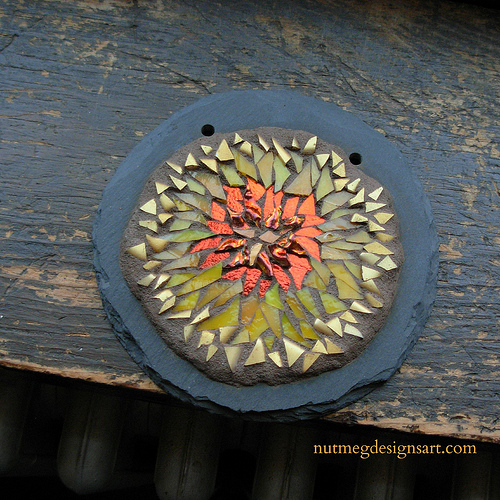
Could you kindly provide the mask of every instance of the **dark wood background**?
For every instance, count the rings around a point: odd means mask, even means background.
[[[126,155],[143,137],[173,113],[204,95],[235,89],[289,89],[340,105],[382,133],[400,149],[431,199],[440,240],[440,264],[437,301],[425,331],[399,372],[382,387],[328,419],[418,432],[453,435],[500,442],[499,365],[500,296],[499,135],[500,11],[466,3],[437,1],[285,0],[262,2],[256,0],[184,1],[36,1],[1,0],[0,13],[0,365],[154,392],[158,390],[139,370],[115,338],[103,312],[92,266],[91,227],[104,187]]]

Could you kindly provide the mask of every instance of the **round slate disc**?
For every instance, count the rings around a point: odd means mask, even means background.
[[[142,140],[125,159],[104,191],[94,227],[94,264],[105,311],[119,339],[132,357],[158,385],[168,393],[186,402],[217,412],[243,415],[260,420],[271,419],[289,420],[314,417],[341,408],[372,390],[375,385],[389,378],[400,365],[421,332],[429,315],[435,295],[437,271],[437,238],[429,203],[421,186],[403,161],[399,152],[384,137],[350,114],[333,105],[288,91],[242,91],[208,96],[175,114]],[[232,385],[210,378],[169,348],[139,302],[130,290],[120,267],[120,249],[122,237],[150,175],[179,149],[204,136],[263,127],[279,127],[283,129],[302,130],[342,149],[361,172],[374,179],[389,191],[399,223],[399,234],[405,258],[400,270],[397,290],[390,313],[384,325],[359,356],[344,366],[321,374],[278,385],[259,384],[247,386]]]

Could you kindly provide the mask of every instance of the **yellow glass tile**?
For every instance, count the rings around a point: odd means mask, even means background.
[[[231,370],[232,371],[234,372],[235,370],[241,355],[242,350],[241,346],[224,346],[226,357]]]
[[[143,265],[143,269],[148,270],[150,270],[156,267],[161,264],[161,261],[155,260],[150,260],[152,261],[148,261],[147,263]]]
[[[302,169],[302,170],[292,182],[284,190],[285,194],[286,193],[292,194],[300,196],[309,196],[312,192],[311,177],[311,169],[310,165],[308,165]]]
[[[324,283],[327,285],[329,284],[330,278],[331,273],[329,268],[324,264],[320,262],[315,259],[311,259],[310,262],[315,271],[316,271]]]
[[[371,199],[376,200],[374,201],[378,200],[378,199],[381,194],[383,190],[383,187],[379,187],[368,195]]]
[[[166,239],[159,238],[151,236],[147,234],[146,238],[150,246],[155,253],[159,253],[160,252],[167,246],[168,242]]]
[[[350,323],[358,323],[358,322],[352,313],[348,311],[345,311],[340,317],[340,319]]]
[[[176,206],[173,200],[163,193],[160,197],[160,202],[162,206],[162,207],[165,211],[169,211],[173,209]]]
[[[210,317],[210,315],[209,306],[208,306],[196,316],[195,317],[191,322],[191,324],[196,324]],[[195,293],[199,293],[199,291],[197,292],[193,292]]]
[[[328,321],[327,324],[339,337],[343,337],[343,332],[341,323],[339,317],[335,317]]]
[[[381,226],[370,220],[369,222],[368,220],[368,230],[369,232],[386,231],[384,230],[386,229]]]
[[[317,318],[321,317],[321,316],[316,306],[312,296],[310,292],[307,288],[303,288],[295,293],[297,297],[307,310]]]
[[[211,217],[211,200],[207,197],[194,193],[178,193],[175,195],[185,203],[199,209],[204,212]],[[179,209],[179,205],[177,204],[177,205]]]
[[[334,190],[334,185],[331,178],[330,173],[328,169],[324,169],[321,174],[316,191],[316,202],[323,198]]]
[[[384,212],[381,212],[374,214],[374,218],[381,224],[386,224],[394,215],[395,214]]]
[[[220,143],[220,145],[215,154],[216,158],[223,162],[228,161],[236,159],[235,158],[225,139]]]
[[[285,313],[283,313],[282,320],[282,324],[283,334],[287,337],[295,341],[300,343],[304,341],[303,337],[300,334],[293,325],[290,321]]]
[[[291,156],[279,143],[276,139],[272,138],[272,141],[276,150],[278,155],[285,165],[290,161],[291,157]]]
[[[227,309],[220,313],[216,315],[211,317],[204,321],[198,326],[198,330],[202,330],[205,329],[209,330],[216,329],[226,326],[233,326],[239,324],[239,319],[240,297],[236,297]]]
[[[219,199],[224,200],[226,199],[226,195],[221,182],[219,176],[204,172],[193,172],[192,176],[208,190],[212,196]]]
[[[307,274],[303,280],[302,286],[311,287],[320,290],[324,291],[326,290],[326,286],[324,282],[315,270],[313,270]]]
[[[301,308],[299,302],[293,293],[293,292],[289,291],[285,299],[286,302],[296,317],[302,319],[306,319],[306,315],[305,314]]]
[[[342,161],[342,163],[335,167],[332,171],[334,174],[341,178],[346,177],[346,172],[345,165]],[[341,161],[340,156],[336,155],[332,150],[332,164],[335,165],[337,164],[335,162],[338,160],[336,159],[340,159],[339,161]]]
[[[234,325],[235,326],[229,326],[221,327],[219,328],[220,334],[220,342],[223,343],[227,343],[230,339],[234,332],[237,330],[238,326]]]
[[[162,213],[158,215],[159,221],[160,219],[161,224],[163,224],[168,220],[174,216],[172,214]]]
[[[192,221],[185,220],[181,220],[177,219],[172,223],[169,229],[171,231],[175,231],[187,229],[191,226],[192,222]]]
[[[254,163],[256,163],[257,164],[264,155],[265,153],[255,144],[253,144],[252,147],[253,157]]]
[[[361,244],[351,243],[345,241],[339,240],[335,241],[328,244],[329,247],[340,250],[352,251],[356,250],[360,250],[364,247]]]
[[[241,136],[237,133],[235,133],[233,144],[234,145],[238,144],[242,142],[243,142],[243,140]]]
[[[160,253],[155,254],[155,258],[163,260],[168,260],[177,259],[185,255],[191,244],[191,242],[185,242],[183,243],[175,244],[171,244],[168,249]]]
[[[365,296],[365,298],[369,304],[373,307],[377,308],[381,308],[383,307],[383,303],[370,294],[368,292]]]
[[[373,293],[375,293],[379,295],[381,295],[380,291],[377,286],[373,280],[369,280],[362,283],[361,282],[361,287],[362,287]]]
[[[267,291],[264,297],[265,302],[270,305],[279,309],[284,310],[284,307],[279,295],[279,285],[277,282],[274,286]]]
[[[377,264],[380,267],[387,271],[397,268],[397,266],[393,260],[388,256],[381,261]]]
[[[393,255],[394,253],[378,242],[373,242],[364,246],[364,248],[367,252],[372,253],[378,255]]]
[[[158,229],[158,223],[155,221],[145,220],[141,220],[143,221],[139,221],[139,226],[143,227],[157,233]]]
[[[225,291],[229,288],[234,285],[234,282],[229,282],[223,281],[221,282],[216,282],[211,285],[210,286],[202,297],[197,307],[199,309],[210,302],[217,297],[218,297]]]
[[[185,166],[189,168],[190,167],[195,167],[199,166],[195,158],[192,153],[189,153],[187,157],[185,162]]]
[[[291,367],[300,357],[304,353],[305,349],[298,345],[285,338],[284,337],[283,341],[285,348],[287,358],[288,366]]]
[[[377,239],[383,242],[388,242],[393,240],[394,238],[394,236],[388,234],[382,233],[378,233],[376,236]]]
[[[240,153],[235,151],[235,164],[238,171],[243,174],[250,177],[255,180],[258,180],[257,170],[254,164],[251,162]]]
[[[304,355],[302,371],[304,374],[314,363],[319,357],[321,355],[318,353],[307,353]]]
[[[206,358],[206,361],[209,361],[218,350],[218,349],[215,345],[211,344],[212,345],[209,345]]]
[[[334,314],[334,313],[346,310],[348,308],[339,299],[328,293],[320,291],[320,297],[322,301],[326,314]]]
[[[169,274],[161,274],[158,278],[155,288],[156,289],[165,284],[167,280],[171,277],[170,276]]]
[[[272,350],[275,338],[274,336],[270,335],[265,337],[264,338],[264,342],[268,350],[270,351]]]
[[[169,189],[169,186],[163,183],[159,182],[155,182],[156,191],[158,195],[162,194],[165,190]]]
[[[360,338],[364,338],[363,335],[359,329],[350,324],[346,324],[344,330],[345,333],[356,336]]]
[[[349,200],[349,203],[348,201],[349,206],[354,206],[364,202],[365,192],[365,188],[362,188],[356,195]]]
[[[185,343],[188,343],[188,341],[192,334],[195,330],[195,325],[193,325],[189,324],[191,325],[186,325],[183,330]]]
[[[361,230],[354,234],[345,238],[347,242],[356,243],[362,243],[366,244],[371,242],[372,240],[366,231]]]
[[[162,269],[166,271],[175,269],[179,269],[191,267],[197,267],[199,260],[199,256],[198,252],[193,254],[188,254],[165,265]]]
[[[354,256],[345,251],[334,249],[324,245],[321,249],[321,257],[324,261],[325,259],[336,260],[342,260],[342,261],[354,259]]]
[[[244,366],[248,366],[265,362],[266,358],[265,346],[263,340],[259,337],[255,343],[254,347],[246,361],[245,360]]]
[[[317,166],[315,161],[313,159],[310,163],[311,167],[311,183],[313,187],[317,184],[316,183],[320,177],[321,173]]]
[[[358,213],[357,213],[353,215],[351,219],[351,223],[364,223],[368,221],[368,219],[360,214]]]
[[[353,196],[349,193],[344,191],[337,193],[333,193],[324,198],[321,212],[321,216],[325,215],[338,208],[339,208],[349,201]]]
[[[254,317],[252,321],[248,327],[249,337],[250,335],[250,341],[254,341],[264,332],[269,328],[268,324],[262,313],[262,311],[260,308],[256,310]]]
[[[356,193],[357,191],[357,189],[362,179],[358,178],[348,184],[347,183],[346,190],[352,193]]]
[[[335,191],[338,192],[342,191],[344,188],[348,183],[350,179],[348,178],[338,178],[333,181]]]
[[[249,254],[249,262],[250,266],[253,266],[258,255],[262,248],[263,244],[261,243],[255,243],[251,248]]]
[[[196,304],[199,296],[200,291],[196,291],[182,299],[183,300],[179,301],[173,311],[177,312],[178,311],[192,310]]]
[[[380,272],[374,269],[364,266],[362,266],[362,277],[363,281],[369,281],[367,280],[378,278],[381,274]]]
[[[200,146],[205,155],[209,155],[213,150],[212,146],[202,145]]]
[[[215,334],[209,331],[202,331],[197,348],[199,348],[204,345],[211,345],[215,337]]]
[[[224,304],[233,297],[238,294],[241,294],[243,291],[242,279],[237,281],[235,281],[233,285],[222,293],[221,294],[214,303],[214,307],[216,307]]]
[[[187,212],[180,212],[176,214],[177,219],[195,221],[193,222],[198,222],[204,225],[208,225],[207,224],[206,218],[200,213],[195,211],[189,211]]]
[[[349,230],[357,227],[353,225],[348,221],[341,217],[333,219],[328,221],[317,226],[317,227],[323,231],[338,231]]]
[[[331,335],[334,333],[332,329],[325,323],[321,320],[320,319],[316,319],[314,323],[314,328],[319,332],[325,335]]]
[[[252,157],[252,146],[250,142],[246,141],[240,146],[240,151],[248,156]]]
[[[235,345],[244,343],[248,343],[250,342],[250,338],[248,330],[245,327],[242,331],[237,334],[231,343],[231,345]]]
[[[172,291],[168,289],[164,289],[166,290],[163,290],[158,294],[154,296],[154,298],[159,299],[163,302],[172,297],[173,295]]]
[[[197,290],[206,286],[220,279],[222,274],[222,263],[219,263],[207,269],[186,283],[184,285],[178,293],[178,295],[182,295]]]
[[[301,154],[305,154],[309,155],[315,153],[317,142],[317,137],[313,135],[307,142],[304,147]]]
[[[266,189],[272,185],[273,179],[273,171],[274,155],[271,151],[266,153],[257,164],[258,169],[263,183]]]
[[[330,154],[317,154],[316,157],[316,161],[320,169],[323,169],[330,156]]]
[[[208,168],[216,173],[218,173],[218,164],[216,159],[204,158],[203,157],[200,161]]]
[[[316,333],[311,325],[307,322],[303,320],[299,322],[302,335],[303,338],[308,339],[315,340],[320,338]]]
[[[340,240],[342,237],[341,235],[335,232],[327,232],[319,235],[315,237],[316,240],[322,243],[326,243]]]
[[[330,270],[337,279],[343,281],[347,284],[352,288],[356,290],[357,286],[356,282],[350,272],[346,269],[342,263],[327,262],[327,264]]]
[[[265,302],[261,302],[260,307],[265,318],[271,329],[277,338],[281,338],[281,321],[280,314],[279,310],[272,306],[271,306]]]
[[[292,142],[290,148],[290,149],[295,150],[300,150],[300,146],[298,141],[296,137],[293,137]]]
[[[326,345],[326,347],[328,354],[341,354],[344,352],[341,347],[338,346],[333,343],[329,338],[325,338],[324,340]]]
[[[170,176],[170,177],[172,181],[177,188],[177,189],[182,190],[186,187],[187,183],[186,182],[171,175]]]
[[[370,202],[366,202],[365,207],[365,211],[368,213],[386,206],[386,204],[382,203]]]
[[[187,310],[188,311],[183,311],[177,312],[169,316],[167,319],[185,319],[190,317],[191,313],[191,311]]]
[[[273,166],[275,179],[274,184],[274,192],[277,192],[281,190],[285,181],[286,181],[291,174],[289,170],[285,164],[279,156],[275,156],[273,163]]]
[[[268,355],[271,360],[279,367],[283,367],[283,363],[281,359],[280,353],[277,351],[273,352],[268,354]]]
[[[131,247],[126,250],[126,252],[135,257],[141,260],[146,261],[147,261],[147,256],[146,247],[145,243],[142,243]]]
[[[346,261],[344,263],[347,268],[351,273],[355,277],[361,280],[362,278],[361,266],[358,265],[351,262]]]
[[[380,261],[380,257],[376,255],[375,254],[362,252],[359,256],[362,261],[367,263],[371,265],[374,265],[379,259]]]
[[[250,295],[242,298],[241,309],[241,323],[245,325],[250,324],[259,305],[259,298],[255,295]]]
[[[174,296],[172,296],[165,301],[159,311],[158,314],[162,314],[163,313],[172,307],[175,303],[176,297]]]
[[[221,165],[221,170],[225,177],[226,177],[227,181],[231,187],[240,187],[245,186],[245,183],[241,177],[239,176],[234,168],[227,165]]]
[[[137,283],[138,285],[147,287],[148,286],[156,279],[156,275],[152,274],[150,274],[137,281]]]
[[[258,134],[258,139],[259,143],[266,152],[269,151],[270,147],[268,143]]]
[[[157,211],[156,200],[152,199],[141,206],[140,205],[140,210],[146,213],[153,214],[151,215],[156,215]]]
[[[189,177],[186,177],[186,182],[189,188],[189,190],[197,193],[201,195],[205,195],[206,191],[205,187],[200,184],[193,179]]]
[[[313,352],[323,354],[328,354],[328,352],[323,344],[319,339],[314,345],[312,349],[310,350]]]
[[[354,301],[351,305],[350,309],[354,311],[359,312],[365,314],[373,314],[373,312],[362,304],[356,301]]]
[[[303,167],[303,157],[294,152],[291,152],[292,159],[296,169],[296,172],[299,173],[302,171]]]

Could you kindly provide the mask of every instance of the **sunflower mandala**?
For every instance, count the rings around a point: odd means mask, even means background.
[[[234,385],[279,384],[340,368],[358,356],[384,324],[390,310],[403,257],[396,218],[388,191],[352,164],[343,151],[306,132],[271,128],[263,128],[202,138],[180,149],[153,173],[146,185],[124,233],[121,256],[122,270],[130,288],[143,305],[159,334],[172,350],[215,380]]]

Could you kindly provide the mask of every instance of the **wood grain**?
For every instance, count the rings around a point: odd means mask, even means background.
[[[445,434],[500,442],[499,397],[500,264],[498,102],[500,86],[499,11],[457,2],[323,1],[158,1],[151,3],[135,1],[23,2],[4,0],[0,5],[0,364],[108,384],[158,391],[139,370],[116,340],[102,310],[92,266],[91,228],[102,190],[126,154],[170,114],[207,94],[235,89],[290,89],[338,104],[384,134],[398,148],[424,186],[433,207],[440,240],[441,259],[437,301],[425,331],[398,374],[358,402],[331,416],[330,420],[434,434]]]

